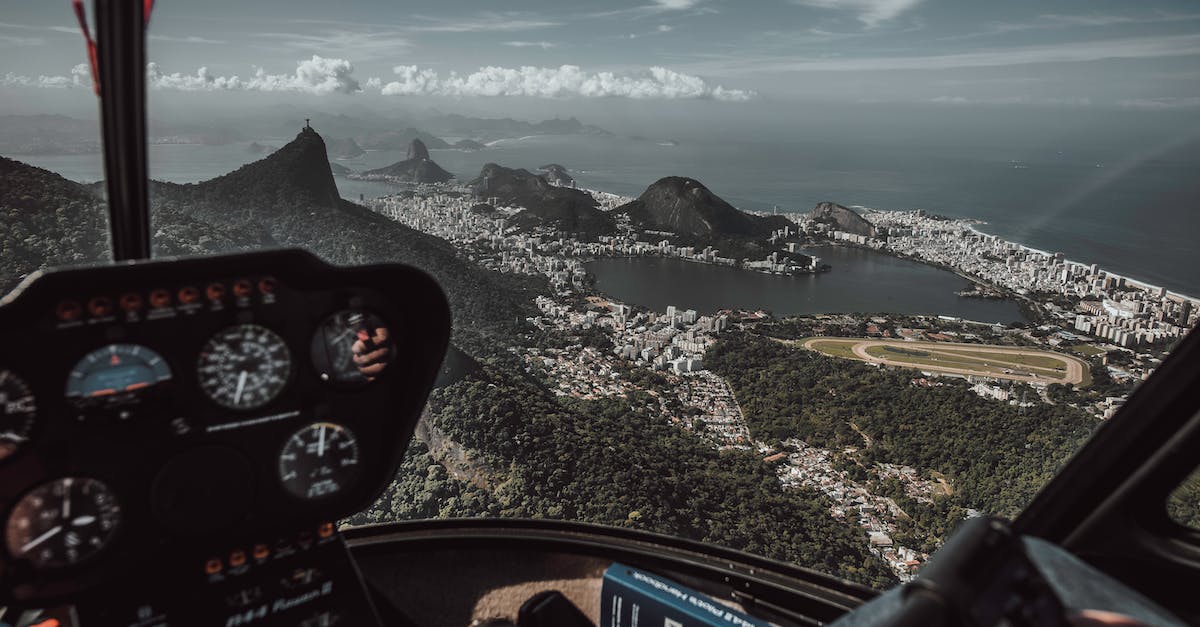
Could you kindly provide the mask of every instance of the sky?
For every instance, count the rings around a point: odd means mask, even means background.
[[[904,103],[943,107],[1040,107],[1158,111],[1200,111],[1200,4],[1191,1],[1031,0],[964,2],[956,0],[626,0],[607,2],[516,0],[504,3],[410,0],[211,0],[187,2],[159,0],[149,29],[149,83],[155,92],[201,98],[200,94],[254,94],[253,103],[319,98],[332,109],[356,102],[370,107],[431,106],[510,113],[631,107],[665,112],[664,103],[689,102],[725,114],[760,102],[783,108],[799,103]],[[40,111],[48,104],[86,102],[90,80],[78,27],[67,1],[6,1],[0,25],[0,112]]]

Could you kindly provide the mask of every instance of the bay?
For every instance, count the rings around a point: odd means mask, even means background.
[[[1005,323],[1025,321],[1015,301],[959,297],[954,293],[968,286],[968,281],[949,271],[867,250],[842,247],[817,247],[804,252],[818,256],[833,267],[829,272],[811,275],[781,276],[672,258],[648,257],[599,259],[587,264],[588,271],[593,274],[599,291],[623,302],[641,305],[660,312],[671,306],[710,314],[721,309],[764,310],[777,316],[826,313],[886,313],[944,315],[982,322]]]

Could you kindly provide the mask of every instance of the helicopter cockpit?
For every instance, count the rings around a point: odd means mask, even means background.
[[[35,272],[0,303],[0,421],[12,435],[0,448],[0,602],[3,624],[144,627],[174,625],[263,626],[478,625],[635,627],[639,625],[979,625],[1182,624],[1200,619],[1194,588],[1200,574],[1196,533],[1165,526],[1152,504],[1193,469],[1200,436],[1200,397],[1190,391],[1200,378],[1200,339],[1192,334],[1014,522],[980,516],[964,523],[913,581],[883,593],[838,577],[703,542],[593,524],[535,519],[442,519],[349,527],[343,521],[372,503],[394,479],[444,362],[451,333],[451,309],[438,283],[424,271],[397,263],[339,267],[297,248],[202,257],[150,259],[145,140],[144,25],[150,1],[96,0],[98,77],[114,264]]]

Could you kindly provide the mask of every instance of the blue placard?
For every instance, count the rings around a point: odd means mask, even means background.
[[[743,613],[716,602],[706,595],[659,576],[614,562],[606,571],[603,579],[600,627],[770,627],[770,623],[749,617]]]

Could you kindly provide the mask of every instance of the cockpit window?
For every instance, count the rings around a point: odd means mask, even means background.
[[[391,489],[347,524],[448,517],[522,517],[573,520],[652,531],[748,551],[876,586],[909,579],[962,520],[985,515],[1015,516],[1198,321],[1200,96],[1195,79],[1197,15],[1167,0],[1101,9],[1090,2],[959,7],[927,2],[777,2],[754,9],[723,0],[639,0],[592,6],[528,1],[492,8],[459,2],[162,2],[150,19],[147,65],[153,251],[159,257],[299,246],[339,264],[399,262],[421,267],[441,283],[453,311],[453,337],[441,375]],[[4,286],[47,264],[92,262],[108,254],[94,94],[82,42],[64,5],[28,2],[8,8],[0,30],[0,247]],[[330,341],[294,358],[352,392],[406,357],[361,311],[327,311]],[[1196,490],[1180,489],[1173,510],[1194,523]]]

